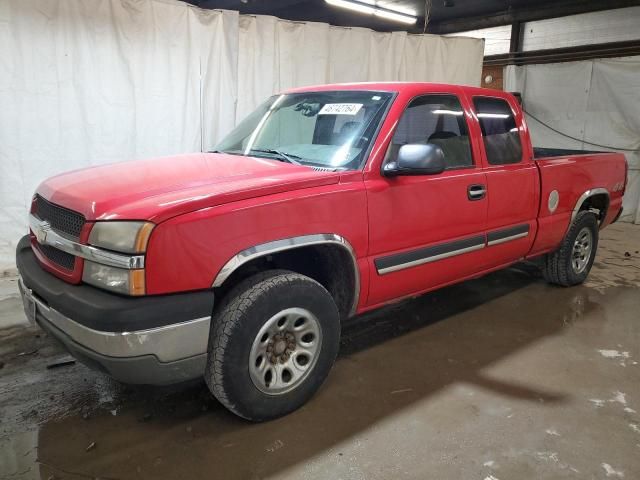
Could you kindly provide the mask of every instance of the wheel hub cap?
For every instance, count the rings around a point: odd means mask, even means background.
[[[254,339],[249,356],[249,370],[252,381],[257,388],[264,393],[271,395],[278,395],[291,391],[303,382],[313,368],[320,352],[321,340],[321,329],[318,320],[310,311],[300,308],[290,308],[281,311],[267,320]]]
[[[287,346],[287,345],[284,340],[279,340],[276,344],[274,350],[275,355],[281,355],[285,350]]]
[[[295,335],[291,332],[286,331],[282,334],[278,333],[273,338],[267,345],[266,351],[268,355],[269,360],[272,364],[276,364],[277,362],[284,363],[288,360],[290,356],[296,349]]]
[[[591,257],[593,241],[593,236],[590,229],[584,226],[579,232],[574,242],[571,261],[572,268],[576,274],[582,273],[587,267]]]

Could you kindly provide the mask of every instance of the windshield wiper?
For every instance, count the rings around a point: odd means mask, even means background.
[[[283,152],[279,150],[273,149],[250,149],[249,154],[252,152],[264,153],[276,156],[278,160],[284,161],[296,165],[304,165],[298,161],[304,158],[293,154]]]
[[[207,152],[208,153],[221,154],[234,155],[242,155],[242,153],[240,152],[229,151],[216,150],[212,150]]]

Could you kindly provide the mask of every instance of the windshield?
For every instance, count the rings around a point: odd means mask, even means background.
[[[392,96],[391,92],[353,91],[328,91],[288,94],[271,97],[244,120],[215,147],[217,152],[270,158],[291,163],[341,170],[361,168],[365,155]]]

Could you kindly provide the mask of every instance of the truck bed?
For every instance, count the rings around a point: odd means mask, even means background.
[[[596,154],[605,153],[611,153],[609,152],[595,151],[583,150],[561,149],[555,148],[533,147],[534,155],[535,160],[553,157],[576,155]]]

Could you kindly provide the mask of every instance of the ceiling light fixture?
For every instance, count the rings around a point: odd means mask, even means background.
[[[418,17],[410,15],[410,14],[380,6],[371,0],[325,0],[328,4],[339,7],[352,10],[361,13],[375,16],[407,24],[415,24]]]

